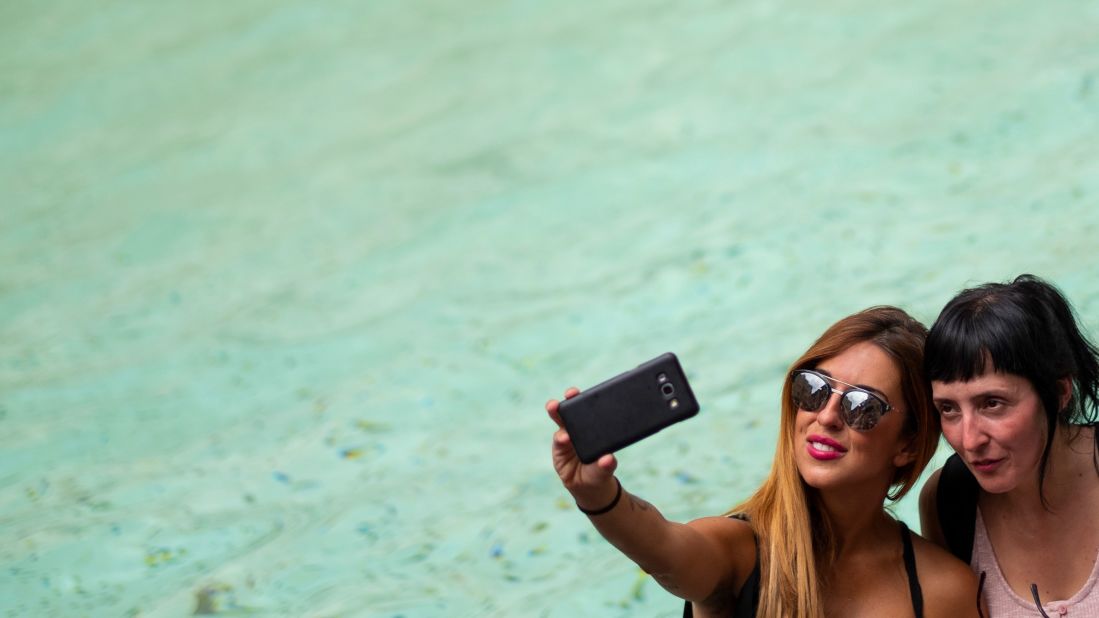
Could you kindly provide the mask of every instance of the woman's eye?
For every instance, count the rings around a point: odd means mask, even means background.
[[[985,403],[985,407],[991,409],[996,409],[1003,406],[1003,401],[996,399],[988,399]]]
[[[937,406],[939,414],[945,416],[949,416],[955,413],[955,409],[951,404],[942,403]]]

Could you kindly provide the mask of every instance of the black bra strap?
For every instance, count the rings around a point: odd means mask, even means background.
[[[910,593],[916,618],[923,618],[923,605],[922,590],[918,578],[913,547],[910,532],[907,526],[903,522],[899,521],[903,547],[903,559],[905,568],[908,578]]]

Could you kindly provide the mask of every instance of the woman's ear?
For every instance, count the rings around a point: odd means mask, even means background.
[[[1058,380],[1058,386],[1059,408],[1058,412],[1064,411],[1068,405],[1072,397],[1073,391],[1072,376],[1066,376]]]
[[[906,439],[902,438],[904,441],[899,451],[895,454],[893,462],[895,467],[900,468],[904,467],[914,462],[916,458],[916,436],[911,436]]]

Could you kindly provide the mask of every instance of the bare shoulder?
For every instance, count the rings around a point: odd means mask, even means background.
[[[978,581],[975,575],[969,566],[942,548],[921,536],[913,534],[913,546],[916,557],[917,569],[925,603],[927,616],[977,616]]]
[[[756,535],[750,524],[744,520],[728,517],[706,517],[691,521],[688,525],[691,529],[708,539],[718,557],[711,560],[711,566],[716,567],[719,572],[714,586],[710,586],[704,593],[691,600],[695,601],[695,615],[725,615],[735,602],[735,593],[741,589],[753,571],[757,560]]]
[[[947,551],[922,536],[912,533],[912,539],[918,567],[921,577],[921,582],[925,577],[934,585],[947,585],[959,581],[964,582],[971,579],[975,582],[975,577],[969,566]],[[941,583],[938,579],[942,579]]]
[[[756,549],[755,532],[748,521],[730,517],[715,516],[702,518],[691,521],[687,525],[704,536],[722,549],[722,553],[729,558],[729,566],[732,572],[734,580],[746,579],[754,567],[756,556]]]
[[[939,521],[937,499],[938,488],[942,469],[940,468],[932,473],[921,489],[919,499],[919,508],[921,531],[925,538],[938,545],[945,547],[945,538]]]
[[[921,509],[925,506],[934,506],[937,501],[937,493],[940,477],[943,469],[941,468],[935,470],[931,473],[921,489],[919,500]]]
[[[696,519],[686,524],[711,540],[719,543],[728,549],[739,553],[746,551],[754,554],[755,540],[755,533],[750,523],[741,519],[730,517],[715,516]]]

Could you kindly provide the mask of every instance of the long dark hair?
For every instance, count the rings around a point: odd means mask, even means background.
[[[1039,493],[1045,503],[1042,490],[1056,427],[1095,426],[1099,420],[1099,351],[1081,331],[1070,303],[1054,285],[1036,276],[1024,274],[1007,284],[990,283],[961,291],[946,305],[932,326],[926,343],[924,361],[928,380],[948,382],[970,380],[989,370],[1018,375],[1028,380],[1036,391],[1046,413],[1047,433],[1039,475]],[[1071,378],[1073,392],[1066,406],[1060,407],[1060,379]],[[1099,430],[1094,435],[1093,463],[1099,475]]]

